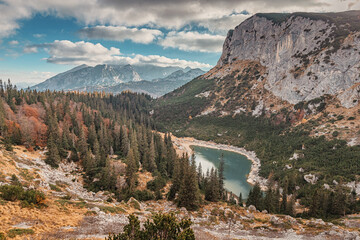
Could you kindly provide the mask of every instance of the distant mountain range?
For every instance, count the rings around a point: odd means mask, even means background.
[[[205,72],[198,68],[194,69],[189,68],[171,67],[162,67],[151,65],[98,65],[94,67],[85,65],[81,65],[63,73],[61,73],[47,80],[30,88],[42,91],[46,90],[83,91],[102,91],[115,93],[119,93],[125,90],[130,90],[136,92],[146,93],[154,97],[159,97],[183,85],[193,79],[205,73]]]

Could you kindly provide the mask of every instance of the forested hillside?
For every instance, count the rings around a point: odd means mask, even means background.
[[[51,92],[53,91],[38,92],[34,90],[18,90],[10,82],[0,84],[0,134],[6,150],[11,151],[14,145],[24,145],[29,152],[45,148],[47,156],[45,162],[56,169],[60,162],[65,160],[78,163],[83,167],[86,187],[92,191],[107,190],[116,194],[117,200],[128,199],[133,196],[140,200],[147,200],[155,198],[162,198],[160,191],[168,180],[176,176],[179,183],[172,189],[173,195],[180,191],[185,191],[189,184],[182,184],[182,176],[189,174],[185,170],[191,171],[189,160],[184,156],[180,158],[176,155],[171,139],[167,134],[163,137],[154,131],[154,124],[148,113],[149,109],[150,97],[146,95],[127,92],[117,95],[99,93]],[[151,172],[156,177],[150,190],[135,190],[138,183],[138,170]],[[179,201],[179,205],[188,207],[188,200]],[[186,178],[191,181],[196,179]]]
[[[276,186],[283,190],[283,199],[294,198],[310,209],[309,214],[313,216],[326,217],[354,211],[352,203],[360,194],[360,144],[359,65],[360,28],[357,22],[359,10],[341,13],[325,13],[257,14],[244,21],[233,30],[230,29],[223,45],[223,52],[216,66],[205,74],[157,100],[153,106],[154,112],[153,116],[160,130],[169,131],[180,137],[188,137],[241,147],[254,152],[261,162],[259,174],[271,183],[270,188],[276,192]],[[255,201],[258,208],[264,208],[259,201]],[[342,198],[345,204],[335,203]]]

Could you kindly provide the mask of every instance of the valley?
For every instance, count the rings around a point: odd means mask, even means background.
[[[20,89],[10,81],[0,81],[0,239],[88,239],[125,240],[265,239],[360,239],[360,10],[342,12],[256,13],[241,21],[224,36],[206,33],[190,34],[191,26],[184,25],[182,33],[156,26],[151,20],[145,25],[117,26],[89,26],[79,31],[93,41],[97,38],[95,32],[112,30],[112,34],[101,32],[107,39],[104,44],[80,41],[56,40],[52,43],[26,45],[22,54],[51,54],[46,63],[66,64],[70,60],[76,67],[56,75],[30,88]],[[114,43],[128,46],[132,44],[126,35],[146,34],[147,38],[136,37],[136,44],[142,44],[139,49],[150,51],[159,50],[181,56],[194,50],[186,47],[190,40],[204,48],[209,47],[203,38],[211,38],[214,43],[224,38],[221,55],[215,66],[206,72],[199,68],[211,66],[193,59],[217,56],[208,49],[203,49],[186,60],[150,55],[131,54],[114,47],[106,48]],[[206,29],[206,25],[198,25],[196,29]],[[23,44],[13,40],[10,45]]]

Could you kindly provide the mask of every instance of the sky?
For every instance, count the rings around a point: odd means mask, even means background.
[[[160,66],[174,66],[200,68],[207,70],[216,65],[221,54],[223,42],[229,29],[232,29],[257,12],[334,12],[360,9],[360,0],[196,0],[58,0],[0,0],[0,79],[6,80],[10,78],[13,83],[25,82],[30,83],[36,83],[41,82],[57,74],[68,70],[78,65],[85,64],[92,66],[99,64],[152,64]]]

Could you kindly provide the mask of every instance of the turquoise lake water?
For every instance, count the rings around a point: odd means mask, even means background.
[[[205,174],[207,170],[213,167],[217,169],[219,165],[220,161],[221,154],[223,154],[225,163],[224,169],[225,183],[225,188],[238,196],[241,191],[243,198],[247,198],[251,186],[246,180],[251,168],[251,161],[245,156],[234,152],[216,149],[204,147],[196,146],[190,146],[193,148],[195,155],[195,159],[197,166],[201,162],[203,173]]]

